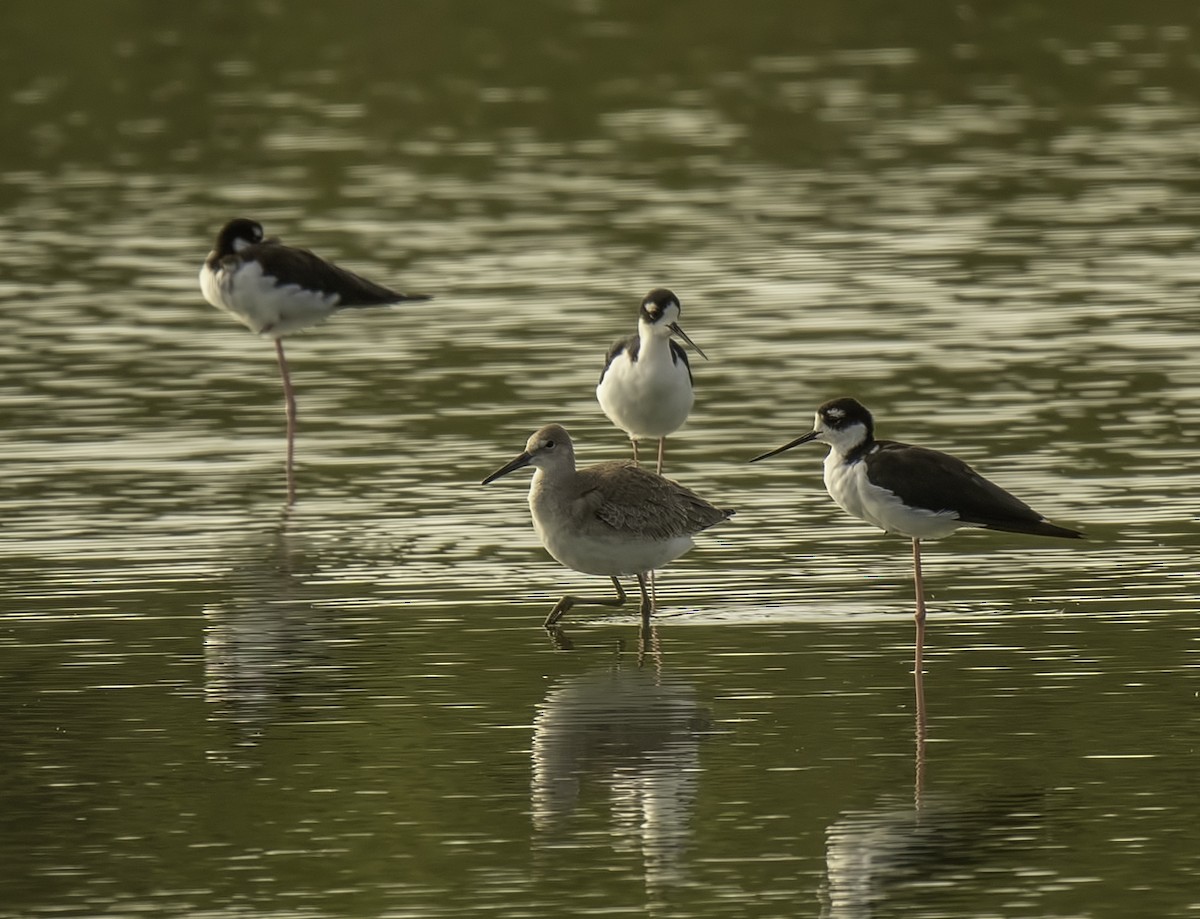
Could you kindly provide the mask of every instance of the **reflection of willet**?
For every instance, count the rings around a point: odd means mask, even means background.
[[[548,693],[533,720],[531,806],[534,828],[542,846],[552,850],[557,844],[575,846],[582,839],[595,839],[592,827],[580,826],[578,837],[557,842],[579,818],[575,816],[590,782],[608,789],[611,829],[602,838],[611,838],[619,848],[630,847],[642,853],[647,886],[654,887],[679,879],[680,859],[691,835],[691,816],[697,792],[700,736],[711,727],[711,713],[697,702],[692,686],[639,667],[625,667],[617,665],[559,681]]]
[[[528,498],[536,531],[549,553],[562,564],[580,572],[610,577],[617,591],[617,598],[604,599],[564,596],[553,608],[544,623],[549,628],[575,604],[622,605],[627,598],[618,577],[635,575],[641,591],[643,621],[647,621],[654,606],[647,590],[647,573],[664,566],[694,546],[693,535],[728,518],[734,512],[718,509],[687,488],[627,461],[601,463],[577,471],[572,441],[565,429],[553,423],[532,434],[523,453],[482,480],[485,485],[515,470],[532,464],[535,468]]]
[[[685,349],[670,337],[676,334],[706,359],[706,355],[687,335],[678,324],[681,306],[673,291],[659,288],[649,292],[641,303],[637,334],[618,341],[609,350],[596,392],[601,408],[611,421],[628,435],[633,445],[634,461],[638,461],[638,443],[640,439],[658,438],[657,472],[662,475],[666,437],[681,427],[688,417],[694,400],[692,376]]]
[[[224,225],[200,272],[200,287],[207,302],[226,311],[257,334],[273,337],[284,389],[287,418],[287,491],[289,504],[295,501],[294,450],[296,403],[281,338],[317,323],[339,309],[392,304],[407,300],[425,300],[427,296],[401,294],[333,265],[307,250],[288,247],[276,239],[264,239],[263,228],[258,222],[238,217]]]
[[[919,540],[943,538],[963,526],[1064,538],[1082,538],[1081,533],[1054,525],[1015,497],[978,474],[963,461],[944,453],[903,443],[875,439],[872,414],[853,398],[839,398],[822,404],[815,415],[814,430],[776,449],[752,458],[751,463],[818,439],[831,447],[824,463],[824,481],[831,498],[847,513],[890,532],[912,538],[916,607],[915,670],[922,669],[925,615]]]

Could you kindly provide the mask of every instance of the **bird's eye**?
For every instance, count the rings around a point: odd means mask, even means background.
[[[551,440],[547,440],[544,444],[544,449],[548,450],[552,450],[555,446],[555,441]]]

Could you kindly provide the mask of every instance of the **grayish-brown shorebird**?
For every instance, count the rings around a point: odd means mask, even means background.
[[[618,578],[636,576],[641,593],[641,615],[647,621],[654,607],[647,586],[647,575],[692,549],[694,535],[732,516],[734,511],[719,509],[685,487],[628,461],[605,462],[576,470],[573,442],[564,427],[553,424],[542,427],[529,438],[524,452],[483,480],[483,485],[527,465],[535,468],[528,499],[535,529],[548,552],[564,565],[579,572],[610,577],[618,594],[615,598],[591,599],[568,595],[557,601],[544,623],[549,628],[576,604],[623,605],[627,598]]]

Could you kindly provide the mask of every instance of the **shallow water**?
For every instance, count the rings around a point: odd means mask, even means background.
[[[663,916],[1169,916],[1200,910],[1196,775],[1197,421],[1197,52],[1190,8],[1065,4],[898,14],[868,3],[645,6],[630,4],[363,3],[331,8],[111,5],[70,19],[30,7],[5,10],[8,131],[0,132],[0,592],[0,915],[415,916],[645,913]],[[658,578],[654,634],[640,635],[634,610],[575,609],[556,643],[539,624],[561,593],[608,589],[547,559],[530,528],[521,474],[478,487],[543,422],[566,423],[585,463],[627,455],[592,395],[606,346],[632,329],[641,295],[663,284],[681,296],[684,327],[712,359],[694,361],[698,405],[667,453],[668,473],[738,514]],[[930,605],[923,740],[916,738],[908,546],[843,516],[823,492],[818,447],[750,466],[745,460],[806,430],[818,402],[852,393],[875,410],[880,435],[954,451],[1053,519],[1089,534],[1082,545],[974,532],[926,546]],[[202,302],[195,276],[218,225],[236,213],[379,280],[437,296],[433,303],[344,315],[287,343],[299,401],[298,504],[283,508],[283,402],[271,347]]]

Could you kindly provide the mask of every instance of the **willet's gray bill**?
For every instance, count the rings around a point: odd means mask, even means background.
[[[658,438],[657,472],[662,475],[666,437],[685,423],[694,402],[693,379],[685,349],[671,337],[676,334],[706,360],[706,355],[687,335],[678,323],[681,307],[678,298],[669,290],[659,288],[648,292],[640,307],[637,333],[615,343],[609,350],[596,392],[601,408],[610,420],[627,434],[632,442],[635,463],[638,459],[638,440]]]
[[[636,576],[641,593],[641,614],[645,625],[654,607],[647,588],[647,574],[679,557],[694,546],[693,535],[731,517],[734,511],[717,508],[687,488],[628,461],[605,462],[576,470],[573,442],[564,427],[550,423],[530,436],[524,452],[482,480],[484,485],[525,466],[535,467],[528,498],[535,530],[545,548],[560,563],[579,572],[610,577],[618,593],[614,599],[592,599],[566,595],[556,603],[544,623],[548,629],[576,604],[622,605],[627,598],[618,578]]]
[[[386,305],[405,301],[428,300],[429,296],[398,293],[326,261],[306,249],[285,246],[276,238],[265,238],[262,224],[246,218],[236,218],[225,224],[199,273],[200,288],[207,302],[227,312],[257,334],[273,337],[284,388],[287,419],[287,504],[295,502],[294,445],[296,422],[295,397],[281,338],[322,321],[340,309]]]
[[[978,474],[961,459],[932,449],[875,438],[872,414],[854,398],[838,398],[822,404],[816,412],[814,429],[779,448],[754,457],[750,462],[765,459],[810,441],[821,441],[830,447],[824,463],[824,485],[836,504],[849,514],[887,531],[912,538],[916,603],[916,630],[915,670],[919,673],[922,667],[925,613],[919,540],[943,538],[963,526],[1063,538],[1082,538],[1082,533],[1054,525],[1011,494]]]

